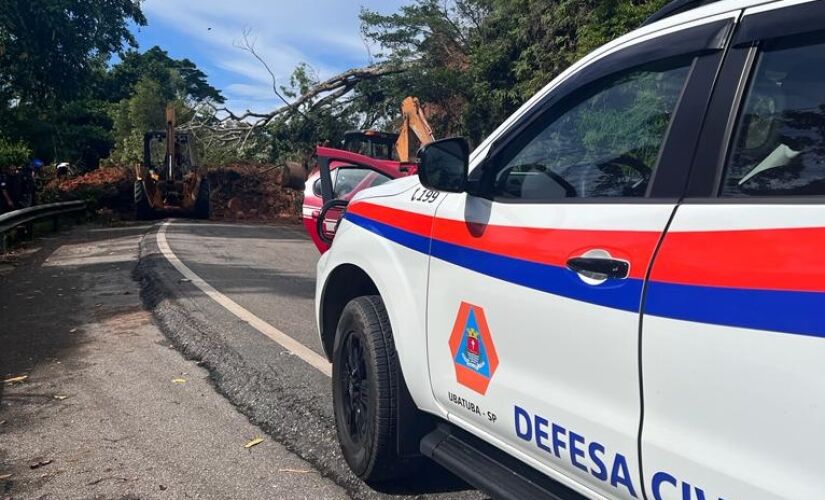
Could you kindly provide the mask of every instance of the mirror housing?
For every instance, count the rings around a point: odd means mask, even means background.
[[[430,143],[422,147],[418,153],[418,176],[423,186],[429,189],[445,192],[457,193],[466,192],[469,166],[469,160],[470,150],[468,142],[463,138],[449,138]]]

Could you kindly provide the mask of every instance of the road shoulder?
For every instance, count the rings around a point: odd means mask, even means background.
[[[345,492],[252,424],[212,387],[207,369],[183,358],[155,326],[151,314],[142,308],[139,284],[132,279],[144,227],[108,229],[86,226],[39,242],[41,250],[20,262],[13,270],[0,276],[0,305],[2,312],[0,375],[4,380],[26,376],[26,380],[0,384],[0,479],[0,498],[274,498],[345,498]],[[248,450],[244,445],[259,436],[264,441]]]

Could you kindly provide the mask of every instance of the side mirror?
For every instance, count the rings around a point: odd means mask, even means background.
[[[469,164],[469,144],[464,138],[450,138],[433,142],[421,148],[418,153],[419,166],[418,173],[421,183],[427,188],[438,191],[457,193],[464,192],[466,188]]]

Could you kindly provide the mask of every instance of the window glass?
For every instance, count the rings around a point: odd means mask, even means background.
[[[515,139],[502,154],[501,168],[495,174],[493,189],[497,197],[505,199],[544,200],[562,198],[627,197],[645,196],[668,128],[687,78],[692,59],[680,59],[638,68],[596,82],[562,102]]]
[[[384,159],[391,160],[392,158],[393,145],[385,143],[374,142],[372,147],[372,151],[370,156],[377,159]]]
[[[825,42],[801,46],[781,47],[764,52],[760,55],[739,122],[721,190],[722,196],[762,196],[825,195]]]
[[[351,193],[360,191],[367,188],[380,185],[390,180],[390,177],[376,171],[367,168],[351,167],[340,167],[334,170],[336,174],[334,181],[334,194],[335,198],[341,198]]]

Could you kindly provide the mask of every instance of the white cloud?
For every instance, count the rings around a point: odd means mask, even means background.
[[[245,30],[250,30],[255,41],[256,50],[274,72],[279,85],[285,85],[294,68],[301,62],[307,62],[323,79],[352,66],[368,64],[368,53],[361,38],[358,15],[361,5],[356,2],[337,0],[309,0],[293,1],[271,0],[146,0],[143,7],[151,26],[160,25],[157,29],[170,29],[184,36],[188,47],[194,46],[209,59],[208,63],[224,72],[222,76],[227,83],[222,88],[231,108],[238,108],[243,104],[257,111],[269,110],[275,105],[270,76],[264,67],[249,54],[236,47]],[[367,7],[384,11],[395,11],[403,0],[364,0]],[[192,58],[199,63],[208,62]]]
[[[224,89],[227,93],[240,98],[244,98],[250,101],[261,102],[272,102],[278,99],[275,96],[271,87],[264,87],[256,85],[252,85],[239,83],[234,84],[231,84]]]

